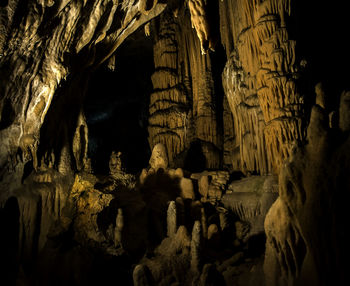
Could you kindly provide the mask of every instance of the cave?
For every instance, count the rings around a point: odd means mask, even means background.
[[[346,193],[350,190],[350,61],[346,33],[349,28],[345,4],[289,0],[7,0],[0,4],[0,285],[132,285],[137,286],[160,285],[225,285],[252,286],[347,285]]]

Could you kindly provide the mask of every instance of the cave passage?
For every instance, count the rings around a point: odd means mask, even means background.
[[[147,128],[149,97],[152,90],[151,76],[154,70],[153,55],[153,47],[152,40],[144,35],[143,29],[140,29],[137,33],[125,41],[115,55],[115,70],[113,71],[107,68],[107,65],[102,66],[97,70],[93,74],[90,81],[84,105],[84,109],[89,130],[89,156],[92,161],[92,167],[96,173],[108,173],[108,164],[110,155],[112,151],[122,151],[123,168],[128,172],[135,173],[147,166],[150,153]]]

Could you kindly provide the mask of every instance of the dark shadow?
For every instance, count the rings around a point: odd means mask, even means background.
[[[1,0],[0,3],[0,7],[6,7],[8,4],[8,0]]]
[[[31,161],[27,162],[24,166],[23,174],[22,177],[21,182],[23,185],[23,183],[28,176],[34,171],[33,162],[34,161]]]
[[[308,94],[305,98],[308,109],[314,104],[315,86],[318,82],[322,82],[328,102],[330,110],[334,110],[337,105],[341,92],[346,89],[350,89],[350,82],[348,79],[348,68],[350,65],[350,55],[348,51],[348,44],[346,38],[341,36],[347,34],[348,18],[346,14],[348,10],[346,7],[347,2],[341,1],[335,5],[329,5],[324,1],[309,0],[311,1],[292,1],[292,13],[293,17],[287,18],[288,32],[297,43],[296,48],[296,64],[299,64],[301,60],[306,60],[306,66],[303,70],[303,74],[298,85],[302,92]]]
[[[6,99],[4,103],[4,105],[1,112],[0,130],[4,129],[10,126],[13,122],[15,118],[15,111],[14,111],[10,101],[9,99]]]
[[[140,189],[144,201],[147,207],[148,225],[149,223],[148,232],[148,249],[151,249],[159,244],[167,235],[167,226],[166,222],[168,205],[168,201],[175,201],[180,194],[179,182],[179,178],[172,178],[161,169],[155,174],[149,175]]]
[[[117,283],[116,285],[121,285],[132,286],[132,274],[130,270],[133,266],[129,256],[124,254],[116,256],[102,251],[97,247],[92,248],[87,246],[83,247],[74,241],[74,234],[72,229],[59,235],[59,237],[50,237],[45,247],[41,253],[37,267],[37,279],[35,285],[71,286],[82,285],[107,285]]]
[[[92,74],[86,98],[84,104],[84,109],[89,130],[89,156],[92,160],[92,167],[96,173],[105,174],[109,172],[108,163],[112,151],[120,151],[123,155],[123,166],[128,173],[135,173],[139,172],[148,165],[148,160],[151,154],[148,141],[148,118],[149,96],[153,89],[151,80],[151,76],[154,71],[152,39],[145,37],[143,29],[140,29],[120,46],[115,54],[115,71],[109,70],[106,65],[101,66]]]
[[[2,285],[10,285],[8,286],[16,285],[16,278],[18,270],[18,256],[19,234],[19,217],[20,213],[17,199],[15,197],[11,197],[6,201],[4,208],[0,209],[0,226],[1,230],[0,241],[0,264],[1,266],[0,271],[1,281]]]
[[[265,233],[261,233],[250,237],[247,242],[247,248],[245,251],[246,256],[250,258],[255,258],[260,256],[264,254],[265,253],[266,237]]]
[[[201,143],[198,139],[197,141],[192,142],[190,147],[187,153],[184,164],[184,169],[192,173],[201,172],[206,169],[206,158],[203,153]]]
[[[40,130],[40,144],[38,150],[38,162],[41,162],[41,159],[52,152],[55,156],[55,165],[59,165],[62,149],[65,146],[69,147],[72,167],[73,171],[76,166],[75,165],[74,156],[71,147],[76,129],[79,114],[83,101],[86,92],[87,84],[89,77],[89,70],[72,76],[68,76],[66,80],[61,82],[55,93],[53,99],[42,126]]]
[[[231,173],[230,172],[230,177],[228,183],[231,183],[233,181],[240,180],[244,178],[246,176],[240,171],[235,171]]]

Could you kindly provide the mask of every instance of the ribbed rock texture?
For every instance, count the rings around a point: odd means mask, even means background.
[[[149,138],[151,148],[159,142],[164,144],[167,148],[170,163],[173,163],[176,156],[189,149],[192,143],[196,140],[200,142],[200,148],[206,160],[206,168],[218,168],[221,163],[220,153],[222,137],[218,134],[217,117],[217,109],[215,105],[215,95],[213,76],[211,66],[211,60],[209,54],[201,55],[201,44],[196,32],[192,29],[189,11],[180,7],[175,18],[172,13],[161,15],[154,25],[155,40],[154,49],[155,71],[152,77],[154,91],[151,95],[150,101]]]
[[[287,20],[292,14],[292,1],[288,0],[279,1],[275,0],[260,1],[236,0],[220,1],[221,40],[226,50],[228,60],[223,75],[223,85],[234,117],[235,133],[240,150],[241,170],[246,171],[258,171],[262,173],[268,173],[274,168],[277,172],[285,158],[289,156],[293,142],[304,139],[302,124],[304,98],[298,89],[297,81],[299,76],[300,64],[297,60],[295,45],[296,41],[291,38],[288,30],[293,29]]]

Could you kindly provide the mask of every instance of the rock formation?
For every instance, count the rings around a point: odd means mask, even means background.
[[[289,27],[286,19],[292,15],[292,1],[280,1],[270,0],[261,2],[241,0],[237,1],[220,1],[220,13],[222,42],[225,47],[228,59],[223,75],[223,83],[235,123],[235,136],[238,140],[240,148],[240,157],[243,170],[250,171],[257,170],[264,174],[269,173],[273,166],[277,171],[284,159],[289,156],[293,142],[304,139],[303,120],[303,107],[304,99],[298,88],[297,82],[301,69],[301,65],[297,57],[295,47],[296,43],[294,39],[289,37]]]
[[[150,146],[160,142],[167,147],[170,164],[181,153],[190,149],[192,143],[196,140],[201,141],[199,152],[204,154],[206,161],[204,167],[215,168],[220,167],[220,156],[218,151],[221,147],[221,141],[217,126],[213,77],[211,67],[211,60],[209,55],[201,55],[200,42],[196,34],[192,31],[187,9],[180,8],[178,17],[174,18],[172,14],[162,14],[156,31],[154,49],[155,71],[152,77],[154,91],[151,95],[150,102],[150,116],[149,120]]]
[[[348,150],[349,138],[344,125],[339,120],[339,128],[330,128],[327,113],[320,105],[315,105],[312,110],[310,122],[307,132],[308,144],[295,151],[280,173],[279,180],[280,184],[279,197],[268,213],[265,222],[265,227],[267,239],[264,268],[267,285],[328,285],[333,283],[342,284],[347,281],[344,264],[346,260],[343,251],[319,251],[320,248],[327,249],[346,249],[346,242],[341,229],[337,226],[345,224],[345,205],[342,192],[349,188],[349,179],[346,174],[349,167],[349,154]],[[349,114],[347,110],[346,93],[342,93],[339,109],[339,117]]]

